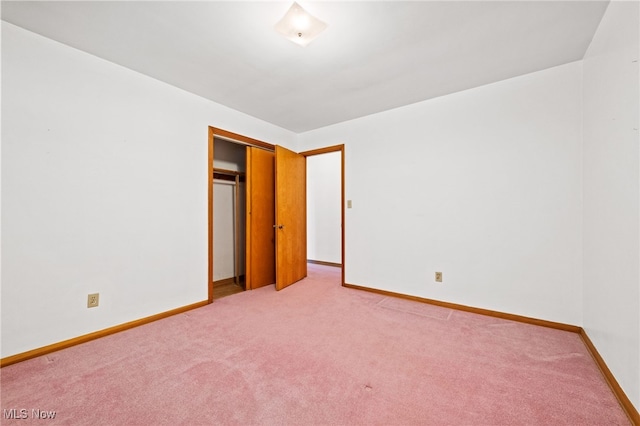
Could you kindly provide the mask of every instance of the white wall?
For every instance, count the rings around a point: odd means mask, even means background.
[[[18,353],[207,299],[207,142],[209,125],[291,148],[295,137],[292,133],[90,55],[2,22],[2,358]],[[100,307],[86,309],[87,293],[100,292]]]
[[[584,60],[584,299],[584,328],[636,408],[640,409],[640,199],[639,100],[640,96],[638,64],[639,56],[639,30],[640,14],[638,3],[613,1],[609,5]]]
[[[298,148],[302,150],[345,143],[346,199],[353,199],[353,209],[346,209],[346,281],[353,284],[577,325],[582,323],[581,154],[581,61],[301,134]],[[434,283],[434,271],[444,272],[444,283]]]
[[[341,253],[341,152],[331,152],[307,157],[307,259],[342,264]]]

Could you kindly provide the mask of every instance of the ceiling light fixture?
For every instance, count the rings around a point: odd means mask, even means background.
[[[322,32],[327,26],[327,24],[311,15],[301,7],[298,3],[294,2],[282,19],[275,25],[276,31],[284,36],[291,41],[302,46],[306,46]]]

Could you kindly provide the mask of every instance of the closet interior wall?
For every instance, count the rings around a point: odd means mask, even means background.
[[[245,176],[246,168],[246,147],[223,139],[214,138],[214,157],[213,161],[214,173],[212,177],[213,181],[213,278],[213,282],[230,281],[243,285],[245,272],[245,234],[246,212],[245,204],[246,196]]]

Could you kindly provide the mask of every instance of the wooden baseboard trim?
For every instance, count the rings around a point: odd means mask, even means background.
[[[533,318],[473,307],[414,296],[366,287],[345,283],[344,287],[367,291],[383,295],[411,300],[434,305],[452,309],[484,315],[535,325],[542,326],[572,332],[579,333],[582,327]]]
[[[314,260],[309,259],[308,258],[307,263],[316,264],[334,267],[338,267],[341,268],[342,266],[342,264],[338,263],[329,262]]]
[[[585,330],[581,328],[579,333],[584,343],[603,375],[607,383],[618,400],[621,406],[634,426],[640,426],[640,415],[638,411],[634,406],[624,391],[619,384],[592,342],[588,336]]]
[[[203,301],[171,310],[111,327],[67,340],[0,359],[0,368],[60,350],[123,331],[191,310],[205,306],[210,303],[207,301]]]

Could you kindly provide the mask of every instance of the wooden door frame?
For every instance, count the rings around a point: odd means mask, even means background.
[[[208,304],[213,302],[213,243],[213,205],[214,201],[213,196],[214,142],[214,138],[218,137],[225,140],[242,145],[246,145],[258,147],[270,150],[275,150],[275,145],[221,129],[209,126],[208,129],[208,171],[207,175],[208,189],[208,280],[207,284],[208,294]]]
[[[341,285],[345,286],[345,153],[344,144],[337,145],[311,150],[298,153],[306,158],[306,157],[335,152],[341,152],[341,281]]]

